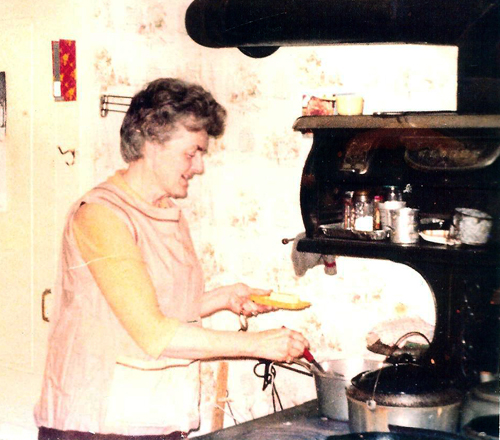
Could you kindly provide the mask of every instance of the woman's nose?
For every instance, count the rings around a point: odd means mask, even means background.
[[[201,154],[197,154],[193,160],[192,165],[192,172],[196,174],[203,174],[204,170],[204,162],[203,157]]]

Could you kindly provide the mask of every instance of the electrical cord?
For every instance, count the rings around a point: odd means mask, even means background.
[[[271,392],[273,405],[273,409],[276,414],[277,411],[277,402],[282,412],[283,408],[280,397],[275,384],[276,373],[276,369],[274,365],[274,362],[266,360],[260,360],[254,367],[253,371],[256,376],[263,379],[263,392],[271,384]],[[257,368],[262,365],[264,366],[264,373],[258,373]]]

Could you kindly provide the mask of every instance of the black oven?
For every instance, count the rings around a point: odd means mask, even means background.
[[[413,267],[427,282],[436,302],[436,329],[425,360],[437,365],[444,375],[460,386],[467,387],[478,381],[481,371],[498,372],[500,353],[499,303],[497,299],[500,281],[500,115],[459,115],[455,113],[403,113],[368,116],[304,116],[295,121],[294,130],[313,133],[313,144],[303,170],[300,197],[301,209],[306,235],[297,245],[297,251],[390,260]],[[489,214],[493,225],[486,244],[478,245],[436,243],[424,241],[421,237],[416,243],[402,244],[393,243],[387,236],[383,239],[365,234],[359,236],[346,234],[342,227],[345,217],[345,195],[362,190],[373,196],[383,193],[386,186],[394,186],[400,189],[407,206],[418,210],[420,224],[437,219],[449,227],[453,222],[456,208],[474,209]],[[325,225],[340,225],[339,230],[333,229],[326,233]]]

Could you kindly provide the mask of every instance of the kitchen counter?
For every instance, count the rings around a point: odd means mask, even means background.
[[[350,433],[348,423],[329,419],[320,416],[318,406],[317,400],[313,400],[303,404],[263,417],[197,437],[195,439],[204,440],[289,440],[309,439],[325,440],[328,436]]]

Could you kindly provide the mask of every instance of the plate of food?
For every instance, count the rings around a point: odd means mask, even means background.
[[[420,232],[420,236],[425,240],[433,243],[442,244],[450,244],[449,241],[449,230],[425,230]]]
[[[301,310],[309,307],[311,304],[310,302],[302,301],[298,296],[298,295],[287,293],[271,292],[270,296],[255,295],[251,295],[250,298],[255,303],[269,306],[274,307],[281,309],[294,310]]]

